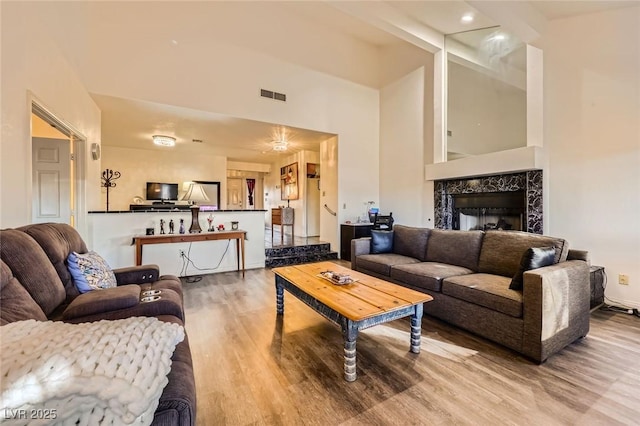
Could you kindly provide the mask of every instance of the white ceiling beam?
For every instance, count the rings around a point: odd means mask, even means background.
[[[436,53],[444,48],[444,35],[438,31],[406,15],[389,4],[381,1],[351,2],[330,1],[329,4],[341,11],[365,22],[377,28],[387,32],[405,41],[432,53]]]
[[[512,2],[500,1],[467,0],[467,3],[484,15],[490,18],[505,28],[508,29],[524,42],[529,44],[535,42],[545,31],[548,25],[549,21],[528,2],[524,1],[514,1]]]

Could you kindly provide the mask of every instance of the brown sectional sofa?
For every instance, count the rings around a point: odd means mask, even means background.
[[[374,254],[370,253],[371,237],[352,240],[351,268],[432,295],[434,300],[424,305],[424,312],[508,347],[539,363],[543,362],[552,354],[587,334],[589,330],[590,294],[588,252],[570,249],[564,239],[516,231],[462,231],[419,228],[396,225],[393,230],[393,247],[391,252]],[[529,247],[553,247],[555,254],[553,265],[524,272],[522,290],[509,289],[512,278],[518,271],[523,254]]]
[[[183,297],[181,283],[177,277],[168,275],[160,276],[156,265],[147,265],[114,270],[118,283],[117,287],[80,294],[74,284],[65,262],[70,252],[87,253],[87,247],[75,229],[65,224],[48,223],[31,225],[14,229],[0,230],[0,252],[1,256],[0,324],[29,319],[41,321],[53,320],[74,323],[121,319],[136,316],[156,317],[160,320],[184,325]],[[153,425],[174,425],[189,426],[195,424],[196,397],[192,360],[187,336],[175,347],[167,385],[164,389],[154,416]],[[152,289],[161,291],[159,300],[146,303],[141,302],[142,292]]]

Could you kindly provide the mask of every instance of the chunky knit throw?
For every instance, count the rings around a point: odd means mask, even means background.
[[[151,423],[161,394],[168,381],[167,376],[171,368],[171,357],[176,345],[184,339],[183,326],[160,321],[155,318],[134,317],[129,319],[78,324],[29,320],[11,323],[0,327],[1,355],[1,384],[0,407],[4,423],[20,425],[62,424],[85,425],[147,425]]]

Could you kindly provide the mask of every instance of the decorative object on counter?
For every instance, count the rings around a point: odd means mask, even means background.
[[[366,207],[365,209],[365,213],[362,217],[358,217],[358,223],[370,223],[371,221],[370,216],[372,208],[372,206],[376,203],[373,201],[368,201],[364,203]]]
[[[318,276],[327,280],[331,282],[336,285],[343,285],[350,284],[357,281],[357,279],[353,279],[350,275],[336,272],[328,270],[321,272]]]
[[[172,218],[169,222],[169,234],[174,234],[174,222]]]
[[[214,217],[210,214],[207,219],[208,225],[208,231],[211,232],[215,231],[215,230],[212,224],[214,219]]]
[[[182,200],[191,202],[192,223],[188,233],[198,233],[202,232],[198,219],[199,209],[198,202],[209,201],[209,199],[204,190],[201,184],[192,182],[189,187],[189,188],[182,198]]]
[[[109,169],[105,169],[102,173],[101,180],[101,187],[106,188],[106,211],[109,212],[109,192],[110,188],[116,187],[116,183],[112,181],[119,179],[121,176],[120,172]]]
[[[162,219],[160,219],[160,233],[161,235],[165,234],[164,225],[165,225],[165,221]]]
[[[239,222],[237,221],[232,221],[231,224],[231,229],[234,230],[238,230],[238,228]]]
[[[133,199],[133,203],[136,205],[140,205],[144,204],[144,200],[145,201],[142,197],[138,196],[135,196]]]
[[[146,228],[146,235],[154,235],[155,233],[155,232],[154,228]]]
[[[224,231],[225,229],[224,224],[219,224],[217,228],[219,232],[220,231]]]
[[[281,199],[289,201],[290,200],[296,200],[299,198],[298,185],[298,164],[297,162],[281,168]]]
[[[185,232],[184,219],[180,219],[179,233],[181,234],[185,234]]]
[[[254,192],[256,179],[250,178],[246,179],[246,180],[248,191],[248,200],[249,206],[254,206]]]

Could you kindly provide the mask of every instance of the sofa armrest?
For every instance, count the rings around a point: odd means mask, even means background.
[[[567,260],[581,260],[585,261],[589,266],[591,263],[589,253],[589,252],[585,250],[569,249],[568,253]]]
[[[140,287],[136,285],[126,285],[102,290],[94,290],[82,294],[74,299],[67,307],[62,314],[63,320],[68,320],[129,308],[135,306],[140,303]]]
[[[159,267],[156,265],[151,264],[136,266],[114,269],[113,271],[116,277],[118,286],[129,284],[138,284],[153,283],[159,279]]]
[[[523,283],[523,303],[524,319],[523,342],[523,353],[536,361],[541,363],[550,355],[556,352],[577,339],[586,335],[589,331],[590,297],[589,265],[583,260],[571,260],[545,267],[525,272]]]
[[[371,237],[362,237],[364,238],[352,239],[351,242],[351,269],[356,271],[356,257],[362,255],[370,253]]]

